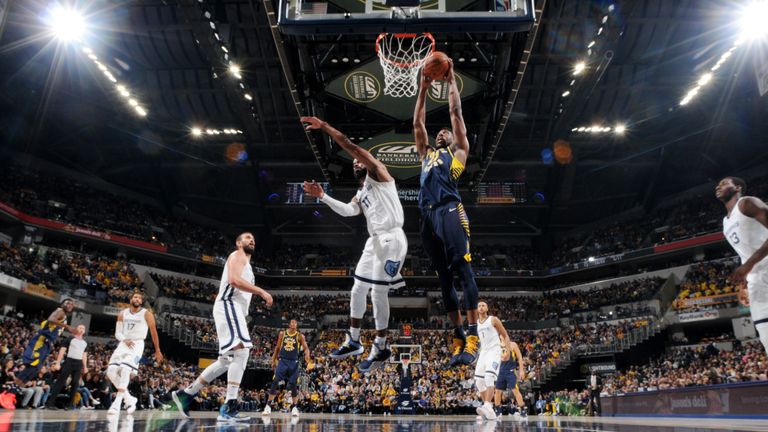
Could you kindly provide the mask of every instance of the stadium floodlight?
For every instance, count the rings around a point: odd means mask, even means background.
[[[623,124],[617,124],[614,129],[614,132],[619,135],[624,134],[624,133],[626,130],[626,126]]]
[[[50,25],[54,35],[59,39],[65,42],[81,40],[86,26],[84,18],[80,13],[73,9],[65,8],[61,6],[55,6],[50,12]]]
[[[768,28],[765,24],[765,18],[768,17],[768,0],[756,0],[745,6],[741,12],[741,18],[739,21],[740,39],[752,40],[760,38],[768,35]]]
[[[141,106],[136,106],[135,109],[138,114],[143,117],[144,117],[148,114],[147,113]]]
[[[573,73],[574,75],[578,75],[582,72],[583,72],[586,67],[586,63],[582,61],[575,64],[574,67]]]
[[[706,74],[702,75],[697,84],[700,86],[703,86],[710,82],[713,76],[712,73],[704,73]]]
[[[240,68],[237,64],[232,63],[229,67],[229,72],[235,77],[239,79],[243,78],[242,77],[240,73],[241,69]]]
[[[245,95],[244,93],[244,98],[250,101],[253,99],[251,95],[247,93]]]
[[[562,93],[562,97],[566,97],[570,95],[570,91],[568,90],[567,90]]]
[[[201,128],[195,127],[194,126],[191,130],[192,135],[196,137],[197,137],[201,136],[203,132]]]

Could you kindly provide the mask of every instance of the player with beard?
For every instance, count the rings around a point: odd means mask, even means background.
[[[451,64],[445,79],[449,89],[449,110],[452,129],[444,128],[437,133],[434,148],[430,146],[425,123],[426,111],[425,105],[426,95],[433,82],[423,74],[415,108],[413,124],[416,147],[422,162],[422,170],[420,178],[419,206],[422,214],[420,232],[422,243],[438,276],[447,315],[455,327],[453,338],[453,355],[449,365],[468,365],[474,362],[479,351],[478,324],[478,290],[471,265],[469,221],[463,206],[458,188],[458,180],[464,170],[470,150],[465,123],[462,114],[460,96]],[[465,333],[456,290],[453,283],[454,274],[458,275],[463,286],[464,300],[468,324],[467,332]]]
[[[155,318],[151,312],[143,308],[143,293],[134,291],[130,300],[130,307],[119,312],[117,319],[115,336],[119,343],[109,361],[107,376],[117,390],[117,395],[109,409],[109,414],[118,414],[121,408],[121,403],[125,402],[127,414],[131,414],[135,411],[138,400],[127,391],[131,375],[138,374],[139,363],[143,355],[144,343],[148,330],[151,334],[155,350],[155,358],[158,363],[162,362],[163,356],[160,347]]]
[[[23,354],[22,361],[25,367],[24,369],[16,373],[14,380],[15,385],[22,387],[28,381],[37,376],[38,372],[45,362],[55,343],[64,330],[76,336],[78,335],[78,330],[67,325],[67,316],[72,313],[74,309],[74,301],[68,298],[63,300],[58,308],[45,320],[40,324],[40,328],[29,342]]]
[[[715,190],[715,195],[725,206],[727,214],[723,219],[723,232],[725,237],[741,259],[741,265],[734,270],[730,280],[737,286],[740,301],[745,305],[750,307],[751,316],[764,348],[768,353],[768,260],[765,259],[768,254],[768,205],[759,198],[745,195],[747,186],[745,181],[737,177],[726,177],[720,181]]]
[[[256,294],[262,298],[269,308],[273,303],[272,296],[265,290],[255,285],[255,277],[249,260],[255,251],[255,240],[251,232],[244,232],[237,237],[236,242],[237,250],[230,254],[224,267],[218,295],[214,303],[213,314],[219,345],[219,358],[206,368],[198,378],[184,390],[172,392],[172,398],[178,409],[185,417],[189,417],[189,406],[194,396],[204,387],[208,385],[225,372],[227,372],[227,383],[225,403],[221,406],[217,421],[222,422],[248,421],[251,417],[239,415],[238,410],[238,397],[240,385],[249,356],[249,350],[253,346],[246,320],[248,313],[252,295]]]
[[[370,289],[376,332],[376,336],[368,358],[358,365],[359,371],[366,372],[385,363],[392,353],[387,346],[387,335],[390,310],[388,296],[388,290],[404,286],[404,281],[400,273],[407,250],[407,239],[403,230],[404,215],[394,180],[383,163],[372,156],[370,152],[351,142],[348,137],[325,122],[315,117],[302,117],[301,121],[306,124],[306,130],[321,130],[329,135],[346,151],[353,157],[353,170],[360,187],[354,198],[346,204],[331,197],[315,182],[304,182],[304,191],[307,195],[318,198],[335,212],[344,217],[352,217],[362,213],[366,218],[369,236],[355,270],[350,302],[350,329],[343,344],[331,354],[332,358],[339,359],[362,354],[364,349],[360,341],[361,322],[366,310],[366,298]]]

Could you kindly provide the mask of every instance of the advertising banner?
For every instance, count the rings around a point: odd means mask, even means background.
[[[690,322],[708,320],[715,319],[720,317],[719,310],[712,310],[710,311],[702,311],[683,313],[678,314],[678,318],[680,322]]]

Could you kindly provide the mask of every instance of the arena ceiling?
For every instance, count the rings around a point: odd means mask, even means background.
[[[287,36],[281,44],[281,62],[266,10],[269,5],[261,0],[143,0],[94,2],[84,8],[89,25],[84,39],[94,55],[148,114],[140,117],[87,54],[73,44],[58,43],[41,20],[51,3],[42,1],[12,2],[3,17],[0,44],[0,134],[5,150],[27,153],[159,198],[170,206],[178,204],[234,225],[264,224],[291,231],[286,220],[308,227],[311,223],[311,210],[269,204],[270,193],[282,193],[284,182],[328,178],[341,189],[352,184],[351,173],[337,151],[316,136],[307,136],[298,121],[297,99],[304,111],[310,103],[351,135],[368,136],[365,129],[408,128],[409,121],[395,122],[368,109],[325,96],[322,84],[353,64],[328,62],[312,68],[297,64],[304,54],[324,57],[331,43],[322,39],[309,48]],[[529,203],[512,207],[475,209],[472,222],[494,231],[500,227],[524,234],[566,230],[640,205],[651,207],[663,196],[768,162],[765,96],[760,97],[753,62],[761,46],[746,42],[733,49],[739,30],[737,3],[689,0],[585,1],[537,0],[542,15],[534,32],[482,40],[481,52],[491,60],[464,67],[467,73],[487,85],[487,91],[465,102],[466,120],[477,136],[464,184],[468,197],[479,181],[525,181]],[[369,40],[343,37],[337,45],[364,63],[376,58]],[[727,51],[732,53],[685,106],[679,102]],[[450,40],[454,56],[474,50],[455,34]],[[239,64],[241,79],[228,70],[224,53]],[[513,94],[517,72],[525,70],[517,93]],[[610,132],[579,131],[595,126],[612,128]],[[524,52],[529,37],[534,45],[529,57]],[[585,69],[574,76],[575,64],[585,62]],[[514,101],[508,117],[503,110],[506,101]],[[437,111],[434,124],[448,114]],[[416,178],[400,184],[417,187]],[[617,124],[627,128],[621,135],[615,132]],[[287,81],[285,66],[292,70]]]

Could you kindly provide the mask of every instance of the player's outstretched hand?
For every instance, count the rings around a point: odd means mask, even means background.
[[[322,120],[316,117],[304,116],[306,117],[301,117],[301,122],[305,124],[305,130],[309,131],[310,130],[314,130],[322,128],[323,124]]]
[[[432,85],[432,80],[430,77],[423,73],[422,69],[421,76],[421,82],[420,84],[422,89],[429,89]]]
[[[157,362],[159,364],[163,362],[164,357],[161,351],[155,351],[154,355],[155,359]]]
[[[324,195],[324,191],[321,185],[317,184],[314,179],[311,183],[306,181],[303,184],[303,189],[305,194],[311,197],[318,198],[322,198]]]
[[[56,372],[60,370],[61,368],[61,366],[59,362],[54,362],[52,366],[51,367],[51,371]]]

